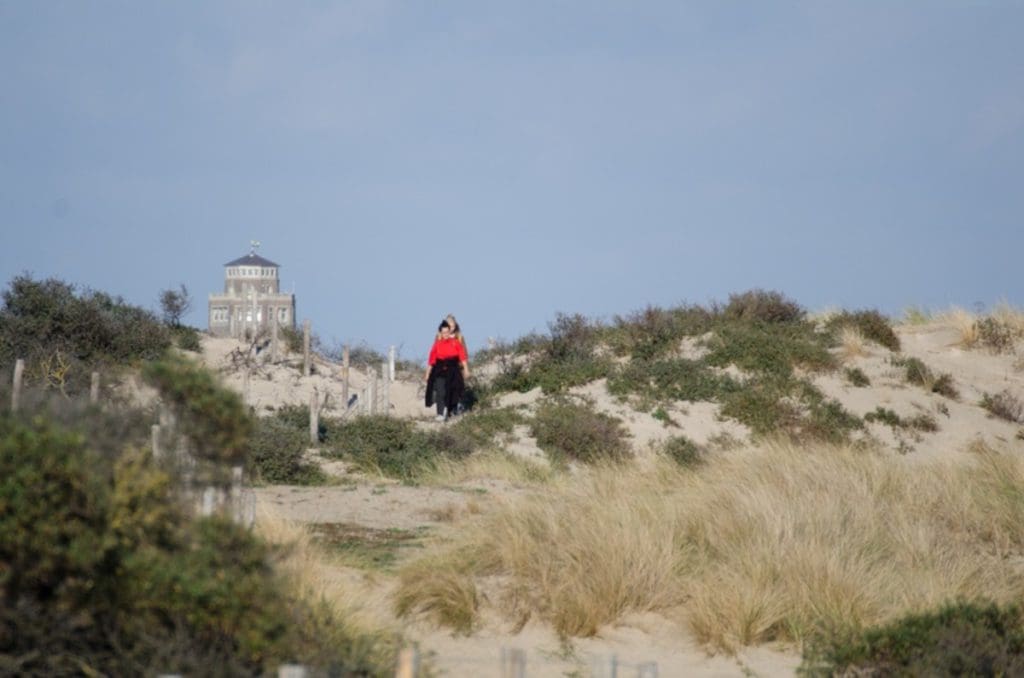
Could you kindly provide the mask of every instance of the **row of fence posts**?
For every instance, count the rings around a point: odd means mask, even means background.
[[[160,408],[160,422],[151,425],[151,446],[154,459],[159,461],[167,454],[173,453],[177,464],[181,465],[187,492],[191,495],[201,515],[208,516],[220,510],[227,504],[230,508],[230,516],[238,523],[251,526],[255,519],[255,498],[251,491],[246,493],[243,482],[243,466],[232,467],[230,488],[223,485],[207,485],[200,490],[193,488],[195,462],[188,451],[187,442],[183,437],[176,435],[175,419],[166,406]],[[10,408],[15,412],[20,409],[24,376],[24,359],[16,359]],[[99,404],[101,380],[99,372],[91,372],[89,399],[91,404]],[[169,450],[165,444],[168,439],[176,441]]]
[[[396,347],[389,346],[387,360],[381,363],[379,376],[375,368],[368,369],[366,386],[357,395],[355,403],[350,408],[350,347],[344,344],[342,354],[340,403],[344,414],[354,407],[354,414],[390,414],[390,385],[395,379]],[[315,386],[310,393],[309,410],[309,427],[310,441],[313,445],[319,442],[319,415],[327,400],[327,393],[321,394]],[[304,377],[310,377],[312,369],[311,336],[311,323],[308,319],[303,322],[303,362],[302,373]],[[279,358],[279,325],[276,321],[271,323],[271,362],[276,363]],[[249,384],[250,376],[248,368],[243,375],[243,400],[249,402]]]
[[[632,663],[620,661],[615,654],[608,657],[595,657],[591,663],[589,677],[594,678],[659,678],[658,664],[654,662]],[[526,651],[518,648],[502,648],[500,663],[500,678],[527,678],[527,658]],[[399,653],[395,671],[395,678],[417,678],[421,675],[419,654],[415,647],[406,647]],[[295,664],[281,665],[277,673],[278,678],[309,678],[312,674],[307,666]],[[169,674],[164,674],[161,678],[178,678]]]

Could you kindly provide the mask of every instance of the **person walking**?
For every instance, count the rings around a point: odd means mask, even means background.
[[[435,405],[437,414],[436,421],[444,421],[455,413],[465,391],[465,382],[469,377],[468,355],[463,341],[454,334],[452,326],[447,319],[440,323],[436,337],[428,357],[428,365],[424,378],[426,382],[425,405],[429,407]]]

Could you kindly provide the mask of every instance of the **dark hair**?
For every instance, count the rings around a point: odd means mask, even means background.
[[[449,324],[446,320],[442,320],[438,327],[438,332],[440,332],[443,328],[447,328],[451,329]]]

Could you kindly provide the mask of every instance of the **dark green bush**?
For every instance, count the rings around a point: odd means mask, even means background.
[[[852,312],[844,311],[830,318],[827,323],[827,327],[832,330],[837,330],[843,327],[854,327],[866,338],[892,351],[899,351],[901,347],[900,340],[892,328],[890,321],[877,310],[861,310]]]
[[[149,456],[127,446],[95,447],[86,422],[81,430],[54,423],[43,413],[26,420],[0,414],[0,600],[0,675],[147,675],[174,671],[191,675],[261,675],[285,661],[304,660],[347,674],[374,670],[369,653],[330,624],[325,612],[289,598],[286,585],[273,573],[271,552],[247,530],[220,519],[193,520],[175,499],[173,478],[153,465]]]
[[[828,350],[827,337],[816,332],[810,323],[767,324],[762,322],[724,323],[717,327],[713,336],[705,343],[711,352],[703,359],[709,366],[726,367],[731,364],[747,372],[766,373],[781,376],[791,375],[796,366],[815,371],[834,369],[836,360]]]
[[[201,354],[202,350],[200,335],[198,330],[190,326],[179,325],[172,328],[172,332],[175,338],[176,345],[183,350]]]
[[[906,419],[899,417],[893,410],[879,406],[873,411],[869,412],[864,416],[864,420],[868,422],[877,422],[885,424],[893,428],[911,429],[920,431],[931,432],[939,430],[938,425],[934,418],[927,414],[922,413]]]
[[[805,316],[805,311],[799,304],[776,291],[768,291],[760,289],[756,289],[737,294],[731,294],[722,314],[727,318],[744,321],[754,321],[768,323],[785,323],[801,321]]]
[[[624,317],[616,317],[612,326],[601,330],[600,335],[619,356],[629,355],[635,360],[651,360],[672,352],[684,337],[700,335],[711,329],[714,317],[713,313],[699,306],[683,306],[671,309],[664,309],[649,306],[643,310]]]
[[[718,374],[699,361],[677,358],[651,361],[632,360],[608,379],[608,391],[615,395],[633,394],[655,400],[714,401],[739,388],[738,384],[728,376]]]
[[[277,417],[257,418],[251,439],[249,461],[256,476],[259,480],[266,483],[297,484],[303,485],[322,483],[326,478],[323,472],[314,464],[305,461],[304,456],[309,444],[308,422],[305,430],[292,426],[289,422]]]
[[[9,369],[19,357],[26,361],[25,384],[53,388],[69,395],[89,390],[90,372],[111,366],[158,358],[171,344],[171,332],[151,312],[128,304],[122,299],[94,291],[76,292],[75,286],[54,278],[37,281],[28,276],[18,276],[2,294],[3,305],[0,309],[0,368]]]
[[[934,392],[954,400],[959,397],[959,393],[950,374],[946,373],[937,376],[919,358],[909,357],[907,358],[893,358],[892,363],[897,366],[903,367],[905,371],[905,380],[921,387],[930,392]]]
[[[677,436],[668,439],[664,444],[662,449],[665,454],[679,465],[686,468],[693,468],[704,463],[706,452],[699,446],[691,440],[683,436]]]
[[[336,436],[332,438],[328,454],[349,459],[365,470],[378,471],[388,476],[408,481],[414,480],[431,460],[426,434],[417,430],[412,422],[380,415],[358,417],[340,427]]]
[[[572,460],[589,463],[607,460],[618,461],[628,458],[632,454],[627,439],[627,434],[619,419],[594,411],[588,407],[564,398],[553,398],[545,401],[539,406],[531,426],[532,435],[536,438],[538,446],[558,461]]]
[[[189,439],[192,452],[198,456],[213,461],[237,464],[245,460],[252,426],[252,421],[239,395],[219,385],[211,372],[182,358],[169,356],[163,360],[146,364],[143,369],[143,377],[158,390],[163,401],[175,411],[181,430]]]
[[[1024,617],[1017,605],[1001,607],[991,603],[958,602],[946,605],[936,612],[910,615],[887,625],[870,629],[855,635],[836,638],[818,638],[807,644],[799,674],[807,676],[865,675],[906,676],[1024,676]]]
[[[1024,423],[1024,404],[1008,390],[995,394],[984,393],[981,401],[980,406],[987,410],[994,416],[1012,423]]]
[[[859,368],[848,368],[843,372],[848,382],[857,387],[865,387],[870,385],[870,380],[866,374]]]

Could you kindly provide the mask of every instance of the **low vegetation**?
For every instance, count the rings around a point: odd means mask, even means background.
[[[78,291],[75,286],[54,278],[38,281],[29,276],[18,276],[0,295],[0,369],[9,374],[17,358],[25,359],[25,384],[53,391],[68,397],[88,391],[91,372],[158,358],[172,345],[172,331],[152,313],[126,303],[123,299],[93,290]]]
[[[194,675],[250,675],[273,671],[281,663],[297,659],[341,673],[384,674],[362,639],[342,634],[331,613],[319,604],[294,598],[287,583],[273,570],[274,551],[246,530],[220,518],[194,518],[179,498],[180,481],[155,463],[145,447],[146,431],[128,415],[62,405],[47,411],[25,412],[23,417],[0,413],[0,534],[0,573],[0,673],[28,675],[126,675],[176,672]]]
[[[809,643],[799,674],[806,676],[865,675],[952,676],[1011,676],[1024,674],[1024,617],[1018,605],[1001,606],[993,603],[961,601],[944,605],[938,610],[908,615],[883,626],[873,627],[847,637],[822,639]]]
[[[621,461],[632,456],[625,429],[619,419],[595,411],[585,404],[564,397],[548,399],[541,403],[531,424],[531,431],[539,447],[547,453],[554,462],[562,464],[571,461],[590,463],[605,461]]]
[[[629,466],[598,467],[569,481],[552,485],[547,493],[527,496],[507,508],[481,514],[448,544],[437,544],[403,569],[396,599],[400,613],[422,615],[464,631],[474,627],[487,604],[512,621],[540,617],[565,636],[585,636],[631,612],[680,610],[697,639],[724,650],[771,641],[850,638],[863,630],[958,598],[1018,601],[1024,590],[1014,559],[1024,546],[1024,463],[1016,456],[980,449],[976,465],[909,467],[854,447],[771,445],[740,456],[721,457],[692,471],[670,464],[651,474]],[[502,587],[484,597],[479,587],[485,581]]]
[[[918,358],[910,357],[894,358],[890,360],[894,366],[903,368],[905,381],[921,387],[927,391],[941,395],[950,399],[955,400],[959,398],[959,392],[955,385],[952,375],[945,373],[937,375]]]
[[[995,394],[984,393],[980,405],[994,416],[1000,419],[1013,423],[1024,423],[1024,405],[1019,398],[1014,395],[1008,390],[1003,391]]]

